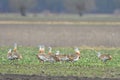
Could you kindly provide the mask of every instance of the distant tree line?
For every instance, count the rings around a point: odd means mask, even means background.
[[[86,12],[93,12],[100,13],[98,12],[108,13],[106,12],[111,13],[115,12],[113,11],[120,8],[120,0],[0,0],[0,12],[19,12],[22,16],[26,16],[26,12],[40,12],[49,11],[51,13],[77,13],[81,16]]]
[[[77,13],[81,16],[82,16],[84,12],[95,10],[96,8],[95,0],[65,0],[65,5],[64,3],[65,7],[66,8],[68,9],[66,10],[72,13]]]

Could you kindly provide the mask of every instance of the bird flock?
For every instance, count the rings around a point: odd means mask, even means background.
[[[74,62],[79,60],[81,56],[79,48],[74,48],[74,53],[72,54],[61,54],[59,50],[55,51],[57,52],[55,53],[52,52],[52,47],[49,47],[48,53],[45,53],[45,46],[44,45],[40,45],[39,47],[39,51],[37,55],[36,54],[36,58],[38,58],[38,59],[41,63],[48,62],[64,62],[62,61],[67,62]],[[22,55],[18,52],[17,48],[17,44],[15,42],[14,47],[13,51],[12,49],[10,49],[8,50],[7,57],[8,60],[17,60],[20,59],[18,60],[22,59]],[[112,59],[112,56],[109,54],[101,54],[99,51],[97,54],[98,59],[99,59],[104,62],[105,62]]]

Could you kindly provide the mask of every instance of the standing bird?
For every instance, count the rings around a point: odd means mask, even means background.
[[[22,55],[17,51],[17,44],[15,42],[13,52],[12,51],[13,56],[13,59],[22,59]]]
[[[18,53],[17,48],[17,44],[15,42],[13,52],[12,49],[9,49],[8,53],[7,54],[8,61],[9,60],[11,60],[22,59],[22,55]]]
[[[39,60],[39,61],[43,63],[44,61],[45,56],[44,58],[45,54],[46,56],[45,52],[45,48],[40,45],[39,48],[39,53],[36,55]]]
[[[68,55],[69,61],[73,61],[71,62],[78,61],[80,58],[80,52],[78,48],[76,48],[74,49],[75,53],[74,54]]]
[[[104,62],[108,61],[106,60],[111,60],[112,58],[113,57],[109,54],[101,54],[99,51],[97,55],[98,57],[98,58]]]

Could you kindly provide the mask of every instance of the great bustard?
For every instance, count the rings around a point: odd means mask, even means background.
[[[15,42],[13,52],[13,58],[16,59],[22,59],[22,55],[18,52],[17,48],[17,44]]]
[[[97,54],[98,58],[104,62],[108,61],[106,60],[111,60],[112,58],[113,57],[109,54],[101,54],[99,51]]]
[[[73,61],[71,62],[78,61],[80,58],[80,50],[77,48],[74,49],[75,53],[74,54],[68,55],[69,61]]]
[[[14,47],[13,51],[12,49],[9,49],[7,56],[7,57],[9,60],[22,59],[22,55],[17,51],[17,44],[15,42]]]

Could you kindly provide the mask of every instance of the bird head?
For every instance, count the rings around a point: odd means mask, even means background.
[[[50,52],[51,50],[52,52],[52,47],[48,47]]]

